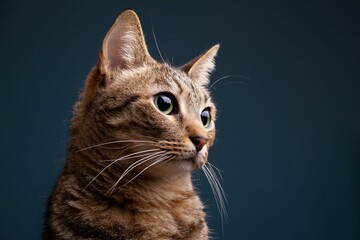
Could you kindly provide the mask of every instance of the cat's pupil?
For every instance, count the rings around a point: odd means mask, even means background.
[[[155,97],[155,104],[158,109],[163,113],[167,115],[172,113],[174,108],[174,106],[173,102],[170,97],[169,97],[165,95],[159,95]]]
[[[205,109],[201,114],[201,119],[204,126],[207,127],[209,126],[211,121],[211,117],[210,113],[208,109]]]

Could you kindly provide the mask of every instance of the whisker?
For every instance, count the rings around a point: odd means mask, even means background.
[[[103,147],[103,148],[111,150],[122,150],[116,154],[121,155],[126,151],[137,147],[144,146],[150,146],[148,145],[152,146],[154,144],[143,143],[139,143],[141,144],[138,144],[131,146],[126,145],[121,147]]]
[[[212,189],[221,218],[222,224],[223,225],[224,220],[228,221],[228,216],[226,208],[227,201],[225,193],[215,172],[210,165],[205,164],[202,169],[204,173],[210,184],[211,189]]]
[[[139,157],[148,156],[150,153],[150,155],[155,151],[159,151],[159,149],[148,149],[150,150],[145,150],[138,152],[133,153],[126,155],[114,160],[100,171],[85,187],[83,190],[83,191],[93,183],[97,178],[98,177],[106,170],[114,164],[118,162],[119,161],[123,160],[127,160]]]
[[[157,152],[148,156],[137,161],[132,164],[124,171],[120,177],[120,179],[121,179],[126,176],[129,172],[138,166],[146,161],[150,160],[165,152],[166,151],[160,151],[162,152]]]
[[[222,229],[224,224],[223,210],[221,206],[221,203],[218,191],[218,189],[217,189],[213,179],[211,178],[211,174],[205,167],[203,171],[209,183],[216,201],[215,201],[220,214],[222,226]]]
[[[228,75],[223,77],[222,77],[218,79],[213,83],[210,85],[209,89],[213,88],[215,84],[216,84],[221,81],[228,78],[240,78],[248,80],[249,80],[251,79],[245,76],[237,75]],[[247,85],[248,83],[240,81],[235,82],[238,83],[242,84]]]
[[[123,178],[130,172],[137,167],[144,163],[152,160],[160,155],[161,155],[166,151],[159,151],[161,152],[157,152],[143,158],[139,160],[138,160],[130,165],[122,174],[112,187],[108,190],[107,194],[111,195],[113,191],[114,191],[116,187]]]
[[[170,156],[169,156],[165,154],[166,155],[162,157],[157,160],[153,163],[146,167],[136,175],[130,180],[126,183],[124,185],[128,184],[129,183],[139,176],[140,175],[149,168],[153,166],[154,165],[166,160],[171,160],[169,159],[175,158]]]
[[[117,141],[112,141],[98,144],[88,147],[78,150],[77,152],[79,152],[93,148],[117,143],[153,143],[153,144],[157,142],[153,141],[139,140],[138,140],[115,140]]]
[[[224,204],[225,202],[227,205],[227,200],[225,192],[221,185],[221,184],[218,178],[216,173],[211,166],[207,166],[207,167],[210,171],[211,172],[213,177],[217,184],[217,187],[218,185],[220,192],[221,190],[221,195],[224,200]]]
[[[207,167],[210,171],[211,172],[214,179],[217,184],[217,185],[219,188],[221,195],[220,195],[224,201],[223,201],[225,204],[222,206],[226,207],[225,206],[226,203],[227,204],[227,200],[225,192],[221,185],[221,184],[218,178],[216,173],[211,166],[207,166]]]
[[[230,81],[232,82],[227,82],[221,85],[220,86],[220,87],[228,85],[235,84],[248,85],[248,83],[240,81]]]
[[[106,159],[96,160],[99,162],[115,162],[121,160],[126,160],[139,157],[147,156],[150,153],[145,153],[141,155],[131,156],[132,157],[127,157],[123,159],[123,157],[126,157],[124,156],[122,156],[118,158],[112,159]],[[121,152],[118,154],[120,155],[129,148],[125,149]],[[132,155],[130,154],[135,154],[139,153],[138,151],[137,153],[133,153],[126,155],[127,156]],[[131,148],[130,146],[129,150]],[[161,150],[159,149],[158,149],[156,150]],[[145,151],[147,151],[146,149]]]
[[[221,170],[217,167],[211,163],[209,162],[207,162],[208,164],[211,168],[215,168],[217,171],[217,172],[223,182],[222,172],[221,174],[222,170]]]
[[[163,57],[159,47],[158,44],[154,29],[152,20],[151,18],[152,32],[153,36],[156,47],[159,54],[163,62],[164,64],[165,62],[165,61]]]
[[[204,164],[203,171],[209,183],[211,188],[216,201],[215,201],[219,211],[219,212],[221,216],[221,209],[219,205],[219,202],[217,192],[215,189],[215,188],[212,178],[210,177],[210,173],[208,169],[204,167],[206,166]]]

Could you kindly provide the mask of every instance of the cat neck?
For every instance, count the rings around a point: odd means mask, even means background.
[[[83,175],[84,170],[75,171],[67,166],[64,173],[62,175],[56,190],[56,195],[60,203],[67,203],[61,205],[63,216],[68,221],[74,217],[71,213],[76,212],[78,216],[86,220],[84,229],[93,229],[94,225],[99,231],[104,229],[114,236],[123,228],[128,232],[138,232],[142,237],[138,239],[160,239],[160,236],[167,236],[165,239],[207,239],[207,229],[205,218],[204,207],[196,193],[192,184],[191,177],[191,173],[154,179],[148,178],[139,178],[127,184],[120,185],[110,194],[100,190],[104,186],[100,186],[95,182],[84,189]],[[204,235],[199,238],[198,234]]]

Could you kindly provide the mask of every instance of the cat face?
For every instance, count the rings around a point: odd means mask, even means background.
[[[207,162],[208,150],[213,143],[215,135],[216,108],[212,101],[207,87],[209,74],[214,68],[214,58],[219,47],[217,45],[180,68],[174,68],[165,63],[157,63],[148,53],[139,21],[135,13],[131,11],[126,11],[121,14],[105,37],[98,64],[88,78],[82,98],[75,108],[74,126],[83,129],[84,134],[92,135],[93,142],[89,145],[101,145],[107,158],[117,160],[117,164],[126,165],[125,172],[133,171],[153,176],[161,176],[168,174],[187,172],[201,167]]]
[[[101,92],[94,106],[98,110],[95,114],[102,114],[105,121],[99,122],[103,129],[107,129],[114,139],[139,141],[143,140],[152,141],[148,143],[128,143],[128,146],[133,146],[132,151],[144,151],[152,149],[159,149],[165,156],[169,156],[169,163],[176,163],[180,168],[188,170],[201,167],[207,160],[208,149],[213,142],[215,134],[215,122],[216,110],[207,90],[193,81],[183,72],[162,64],[154,64],[150,66],[146,66],[131,72],[122,72],[114,78],[112,83]]]

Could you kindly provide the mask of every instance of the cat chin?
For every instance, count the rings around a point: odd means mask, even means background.
[[[198,153],[193,155],[193,156],[182,158],[177,159],[174,164],[175,164],[175,168],[179,169],[177,170],[182,170],[188,172],[198,169],[202,168],[206,163],[207,161],[207,152],[206,150],[202,152],[201,151]]]
[[[207,160],[208,159],[201,155],[197,154],[196,155],[189,157],[181,158],[177,158],[173,159],[170,161],[153,167],[148,173],[154,177],[166,177],[171,176],[188,174],[193,171],[197,169],[199,169],[203,167],[207,161]]]

